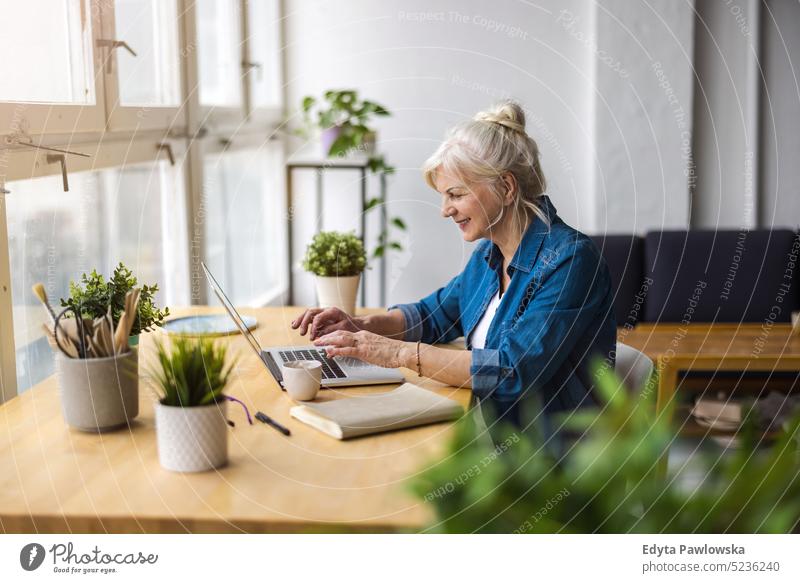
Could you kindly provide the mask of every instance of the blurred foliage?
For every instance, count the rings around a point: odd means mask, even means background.
[[[577,412],[562,420],[577,437],[564,444],[561,456],[541,437],[506,425],[494,434],[494,445],[480,434],[470,416],[460,420],[446,458],[430,466],[410,487],[417,496],[434,506],[437,517],[429,530],[436,532],[600,533],[786,533],[796,529],[800,518],[800,458],[797,453],[800,418],[786,424],[776,440],[764,448],[752,417],[747,417],[739,434],[740,447],[715,455],[696,453],[692,460],[692,473],[702,476],[700,484],[691,488],[677,478],[674,468],[664,469],[658,462],[677,436],[668,411],[656,418],[653,387],[631,396],[614,373],[598,367],[597,386],[603,408]]]

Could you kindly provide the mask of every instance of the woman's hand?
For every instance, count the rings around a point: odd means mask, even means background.
[[[313,308],[306,311],[291,322],[291,326],[295,329],[300,328],[300,334],[304,336],[310,327],[310,333],[309,338],[313,340],[325,334],[340,330],[355,332],[359,331],[361,328],[358,323],[359,319],[350,316],[338,308]]]
[[[313,342],[318,346],[328,346],[326,354],[330,357],[341,356],[359,359],[372,364],[388,368],[407,367],[414,349],[413,344],[397,340],[390,339],[367,331],[360,331],[356,332],[341,330],[324,335]]]

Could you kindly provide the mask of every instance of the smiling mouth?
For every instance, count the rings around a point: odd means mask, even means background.
[[[471,219],[467,218],[460,221],[455,221],[458,226],[459,224],[459,227],[462,227],[468,223]]]

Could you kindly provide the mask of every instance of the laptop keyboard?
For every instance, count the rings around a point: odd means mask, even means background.
[[[327,379],[346,378],[347,376],[337,363],[332,359],[328,358],[324,350],[318,349],[304,349],[300,350],[278,351],[283,363],[295,361],[310,360],[314,360],[319,361],[322,365],[322,378]]]

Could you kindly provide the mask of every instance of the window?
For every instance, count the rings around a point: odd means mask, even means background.
[[[242,57],[239,0],[196,0],[196,18],[197,38],[205,40],[198,45],[199,104],[210,107],[233,108],[240,111],[242,105]]]
[[[4,56],[0,61],[0,74],[4,80],[0,88],[0,99],[6,101],[43,103],[93,104],[95,99],[91,53],[92,32],[89,5],[77,0],[54,2],[50,0],[1,0],[0,11],[4,16],[0,21],[0,50]]]
[[[93,10],[93,4],[84,0],[63,0],[56,2],[49,0],[0,0],[0,50],[3,57],[0,61],[0,75],[3,80],[0,90],[0,102],[8,102],[7,106],[0,108],[0,133],[9,135],[32,134],[102,130],[104,126],[104,114],[101,81],[95,73],[102,64],[93,51],[93,43],[100,27],[99,14]]]
[[[70,173],[70,193],[62,193],[61,176],[49,176],[7,183],[6,206],[12,289],[14,332],[17,357],[17,390],[23,390],[53,373],[53,355],[41,329],[47,319],[44,310],[30,289],[36,282],[43,283],[51,303],[57,310],[59,298],[68,296],[70,281],[78,281],[81,274],[96,269],[107,278],[120,261],[132,270],[142,284],[160,283],[156,298],[159,305],[185,305],[188,301],[188,265],[185,260],[187,240],[183,207],[183,179],[166,161],[156,161],[96,171]]]
[[[204,172],[203,198],[205,207],[206,262],[233,303],[253,306],[264,305],[276,299],[285,286],[284,263],[274,259],[285,255],[285,198],[282,177],[282,150],[276,141],[237,149],[220,147],[205,153],[203,160]]]
[[[94,269],[108,276],[119,262],[125,263],[144,284],[159,283],[158,303],[173,308],[207,300],[199,259],[205,259],[237,303],[255,306],[277,301],[284,294],[286,273],[283,147],[279,140],[269,141],[282,115],[280,0],[0,0],[0,46],[7,58],[0,60],[4,83],[0,89],[0,267],[0,280],[13,283],[0,289],[0,401],[38,382],[53,372],[53,356],[41,328],[47,317],[30,288],[41,281],[54,305],[68,294],[69,282]]]
[[[282,49],[279,0],[247,0],[246,4],[248,28],[246,33],[247,60],[243,63],[245,76],[249,82],[248,99],[248,108],[250,112],[259,110],[278,111],[282,106],[282,76],[280,68]]]
[[[184,125],[184,111],[179,107],[182,103],[181,87],[179,17],[177,0],[116,0],[113,10],[104,9],[104,38],[101,42],[107,50],[105,72],[106,99],[109,105],[109,124],[112,129],[140,129],[180,127]]]

